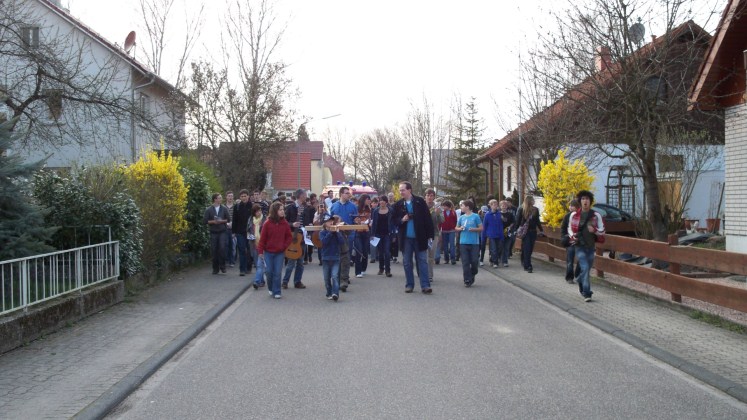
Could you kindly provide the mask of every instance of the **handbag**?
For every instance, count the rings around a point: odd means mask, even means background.
[[[515,236],[519,239],[523,239],[526,235],[528,231],[528,221],[527,221],[519,227],[516,231]]]

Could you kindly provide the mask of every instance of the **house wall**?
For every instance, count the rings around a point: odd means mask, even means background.
[[[69,167],[75,164],[93,164],[115,162],[132,162],[134,150],[137,157],[145,146],[158,144],[159,134],[145,130],[139,123],[135,123],[135,144],[133,148],[132,123],[130,115],[125,110],[116,115],[101,116],[91,112],[93,108],[88,105],[63,101],[61,117],[55,121],[49,114],[49,109],[44,102],[38,100],[31,111],[45,124],[41,134],[30,136],[25,144],[9,152],[23,156],[25,160],[34,161],[46,158],[47,167]],[[131,83],[133,68],[131,64],[80,29],[36,1],[29,1],[24,4],[33,9],[34,21],[28,22],[40,27],[40,43],[54,39],[61,41],[74,53],[80,53],[82,69],[77,78],[93,77],[106,69],[109,73],[106,88],[107,95],[120,101],[121,106],[128,106],[132,99]],[[29,72],[36,72],[35,68],[16,58],[7,56],[0,58],[0,64],[7,70],[4,82],[20,98],[33,87]],[[154,121],[160,126],[174,126],[163,117],[165,106],[163,100],[166,96],[164,89],[157,86],[151,86],[142,90],[148,95]],[[139,101],[140,97],[137,93],[134,100]],[[183,136],[184,126],[179,125]]]
[[[747,104],[742,104],[725,109],[725,146],[726,164],[725,209],[724,224],[726,239],[726,247],[727,251],[747,253],[747,201]]]
[[[322,193],[323,189],[326,184],[324,182],[325,180],[324,175],[325,169],[322,164],[322,161],[318,160],[311,160],[311,191],[318,194]]]

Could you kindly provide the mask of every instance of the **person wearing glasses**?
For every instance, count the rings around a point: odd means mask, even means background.
[[[403,267],[405,272],[406,282],[405,293],[412,293],[414,288],[413,256],[418,266],[418,275],[422,293],[427,294],[432,294],[428,272],[428,249],[433,246],[434,230],[433,221],[426,201],[422,197],[416,196],[412,193],[412,186],[410,182],[404,181],[399,184],[399,191],[402,198],[393,207],[393,215],[394,223],[399,226],[399,241],[403,256]]]

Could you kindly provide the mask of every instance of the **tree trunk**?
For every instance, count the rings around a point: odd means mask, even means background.
[[[648,220],[651,226],[654,240],[666,242],[668,233],[667,224],[664,219],[659,194],[659,188],[658,179],[656,171],[656,152],[648,151],[643,161],[643,179],[647,205],[648,209]]]

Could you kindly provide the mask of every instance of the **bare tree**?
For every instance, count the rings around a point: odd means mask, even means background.
[[[425,180],[429,180],[433,171],[431,155],[431,151],[436,144],[442,144],[447,134],[442,118],[435,115],[431,104],[425,96],[422,96],[422,104],[415,104],[412,100],[410,104],[411,108],[407,116],[405,123],[401,126],[402,136],[409,150],[413,152],[411,156],[417,173],[412,184],[416,191],[422,191],[426,183]]]
[[[361,136],[356,142],[353,149],[357,152],[353,155],[354,176],[358,179],[366,181],[379,191],[386,191],[394,180],[388,178],[389,171],[397,162],[400,155],[406,152],[407,147],[396,130],[388,128],[374,130]]]
[[[223,49],[222,64],[218,66],[203,61],[192,65],[189,118],[196,128],[194,139],[198,146],[206,147],[226,186],[237,187],[263,188],[267,164],[283,143],[294,138],[296,133],[292,121],[292,113],[287,106],[288,100],[297,94],[285,72],[286,64],[275,60],[276,50],[285,28],[278,26],[270,2],[262,0],[257,5],[236,0],[231,6],[224,17]]]
[[[139,7],[146,38],[145,55],[145,61],[155,74],[164,77],[162,66],[164,52],[167,52],[169,45],[168,39],[172,32],[167,29],[175,25],[168,25],[173,22],[172,12],[175,0],[139,0]],[[196,4],[192,2],[188,4],[182,0],[182,6],[185,11],[184,22],[184,32],[175,71],[174,84],[179,89],[183,88],[186,82],[185,75],[192,52],[201,35],[201,31],[204,23],[203,13],[205,7],[203,2]]]
[[[354,135],[349,135],[346,130],[341,130],[338,128],[333,129],[329,127],[327,127],[322,134],[321,137],[324,142],[324,152],[334,159],[344,167],[346,166],[348,153],[350,148],[349,145],[353,143],[349,140],[355,137]]]
[[[546,132],[563,141],[595,145],[595,155],[628,160],[643,181],[647,215],[655,239],[665,241],[670,223],[677,215],[661,201],[660,155],[664,147],[694,147],[719,143],[719,122],[707,116],[686,112],[687,92],[709,42],[709,34],[687,18],[693,2],[684,0],[620,0],[614,1],[588,0],[570,6],[566,13],[556,15],[557,27],[551,36],[540,33],[541,47],[533,52],[535,59],[548,65],[531,68],[535,78],[542,82],[560,113],[552,116],[552,123],[544,125]],[[665,33],[646,45],[631,29],[638,16],[649,16]],[[697,136],[682,135],[694,131],[706,134]]]

